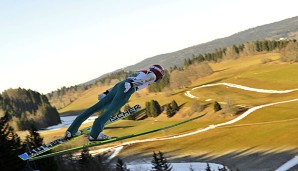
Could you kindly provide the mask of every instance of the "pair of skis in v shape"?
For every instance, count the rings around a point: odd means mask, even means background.
[[[78,136],[74,137],[70,139],[60,138],[48,143],[33,149],[29,152],[24,153],[19,155],[19,159],[20,158],[23,160],[27,160],[31,158],[35,157],[39,155],[55,148],[67,142],[72,141],[78,138],[89,134],[91,130],[91,127],[89,127],[82,130],[82,134]],[[141,107],[140,105],[136,105],[118,114],[113,115],[106,124],[106,125],[127,117],[142,108]]]

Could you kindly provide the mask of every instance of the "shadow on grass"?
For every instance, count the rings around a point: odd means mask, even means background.
[[[293,150],[283,151],[282,152],[274,150],[270,150],[263,152],[251,152],[249,148],[245,150],[232,152],[218,157],[206,157],[206,155],[199,156],[195,159],[198,161],[209,162],[219,163],[228,166],[231,170],[235,170],[256,171],[254,170],[263,171],[270,171],[275,170],[291,159],[297,155]]]
[[[72,116],[76,116],[84,112],[86,110],[76,110],[72,111],[69,111],[60,113],[60,117]]]
[[[105,129],[112,129],[110,130],[117,129],[121,129],[135,127],[133,126],[106,126]]]
[[[297,155],[298,148],[292,150],[280,151],[276,149],[273,149],[261,152],[254,152],[254,147],[248,148],[243,150],[235,151],[219,156],[211,156],[211,154],[207,153],[198,154],[197,156],[189,155],[186,154],[184,157],[176,157],[176,153],[181,153],[181,149],[176,150],[168,152],[162,151],[169,162],[199,162],[214,163],[221,164],[228,167],[232,171],[240,170],[241,171],[271,171],[275,170],[281,166],[285,163],[293,158]],[[152,153],[144,155],[142,152],[138,152],[130,156],[126,156],[126,162],[131,162],[138,161],[142,160],[147,162],[152,160],[153,151],[158,151],[154,148],[151,149]],[[289,171],[293,171],[298,170],[297,164],[294,168],[289,169]]]
[[[214,73],[225,71],[231,69],[233,67],[229,67],[219,70],[214,71]]]

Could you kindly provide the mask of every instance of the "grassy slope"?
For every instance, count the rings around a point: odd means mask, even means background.
[[[183,138],[157,142],[153,142],[131,145],[120,153],[122,156],[130,156],[138,151],[140,155],[146,155],[159,150],[174,156],[198,156],[203,154],[214,155],[219,155],[233,151],[240,151],[244,149],[252,149],[249,151],[265,151],[284,150],[290,148],[297,148],[298,138],[292,135],[297,135],[298,117],[295,106],[297,106],[298,102],[293,102],[267,107],[256,111],[244,119],[232,125],[218,128],[199,134]],[[266,54],[213,64],[210,65],[216,72],[210,76],[199,80],[189,87],[195,87],[204,84],[218,81],[234,83],[257,88],[282,90],[287,89],[298,88],[298,64],[281,63],[277,61],[279,54],[276,53]],[[187,112],[191,99],[183,95],[184,90],[181,90],[171,97],[166,97],[163,93],[151,94],[143,91],[132,97],[129,103],[132,105],[137,103],[144,106],[145,102],[155,98],[162,105],[170,102],[174,99],[180,104],[186,103],[179,113],[174,117],[168,120],[165,116],[136,122],[126,121],[117,122],[109,127],[114,129],[107,129],[106,133],[112,135],[123,135],[159,127],[176,122],[176,121],[192,117],[188,116]],[[211,98],[222,102],[227,97],[231,99],[237,104],[244,104],[250,106],[265,104],[278,101],[293,99],[298,97],[298,93],[278,94],[273,95],[260,93],[250,92],[232,88],[226,88],[222,86],[194,90],[192,93],[203,100]],[[220,123],[232,118],[229,116],[223,116],[217,113],[214,113],[211,105],[204,111],[209,113],[203,118],[185,125],[150,135],[139,137],[137,139],[142,139],[150,137],[165,136],[187,132],[203,128],[210,124]],[[74,103],[61,111],[65,112],[70,111],[81,110],[88,107],[96,101],[96,96],[99,91],[94,89]],[[51,139],[52,135],[62,134],[63,131],[53,132],[42,135],[47,139]],[[274,61],[266,64],[261,64],[261,58],[272,58]]]
[[[82,96],[72,103],[64,108],[60,109],[59,112],[59,113],[64,114],[72,114],[72,112],[81,111],[92,105],[97,102],[97,98],[98,94],[99,94],[109,88],[109,86],[102,86],[104,87],[99,87],[88,89]]]

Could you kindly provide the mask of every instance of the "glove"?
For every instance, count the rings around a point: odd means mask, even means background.
[[[98,96],[98,100],[101,100],[107,95],[103,93],[104,94],[99,94]]]
[[[125,88],[124,93],[128,92],[132,87],[132,83],[128,82],[125,82],[125,86],[124,84]]]
[[[107,89],[104,93],[98,95],[98,100],[102,100],[106,95],[107,97],[107,95],[112,89],[111,87],[108,91]]]

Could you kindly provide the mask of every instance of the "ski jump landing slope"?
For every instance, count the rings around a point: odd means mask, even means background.
[[[153,138],[141,140],[137,140],[128,142],[126,142],[118,146],[99,150],[97,151],[93,151],[93,154],[98,153],[109,150],[115,151],[112,154],[109,159],[111,159],[115,157],[123,148],[125,146],[133,144],[147,142],[156,141],[160,141],[184,137],[189,136],[203,132],[223,126],[235,123],[241,120],[255,111],[262,108],[280,104],[298,101],[298,97],[297,99],[294,99],[283,101],[266,104],[255,106],[251,108],[239,116],[229,121],[223,123],[211,125],[205,128],[199,129],[195,131],[188,133],[169,137],[159,138]],[[285,90],[270,90],[254,88],[249,87],[235,84],[227,83],[217,83],[215,84],[208,84],[193,88],[192,90],[209,87],[216,86],[226,86],[240,89],[250,91],[262,93],[282,94],[291,92],[298,91],[298,87],[297,89]],[[291,160],[282,165],[277,171],[280,171],[287,170],[294,166],[298,164],[298,155]],[[191,91],[188,91],[187,90],[184,94],[190,98],[199,98],[191,94]],[[207,99],[208,102],[211,99]]]

